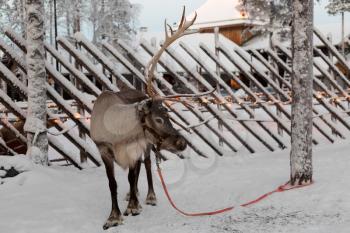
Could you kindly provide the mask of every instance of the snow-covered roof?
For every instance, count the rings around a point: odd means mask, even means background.
[[[246,42],[242,45],[242,48],[246,50],[257,49],[261,49],[268,48],[270,45],[269,36],[267,35],[258,35],[254,37]]]
[[[198,70],[199,66],[196,61],[192,58],[180,47],[179,43],[182,42],[192,49],[195,52],[196,56],[199,56],[201,60],[205,62],[207,67],[211,70],[215,72],[216,65],[211,58],[207,56],[203,50],[199,47],[200,43],[206,45],[211,51],[215,51],[215,39],[213,33],[196,33],[184,36],[177,40],[170,48],[186,61],[186,64],[194,70]],[[225,37],[219,34],[219,39],[220,43],[230,51],[231,51],[235,60],[239,62],[245,69],[249,70],[251,68],[237,55],[233,51],[239,48],[236,44]],[[158,46],[160,42],[164,39],[164,33],[145,33],[140,37],[140,41],[145,40],[149,43],[153,44]],[[184,72],[184,70],[166,54],[162,54],[165,58],[167,66],[173,67],[177,72]],[[222,55],[221,54],[220,60],[225,66],[229,68],[230,72],[238,71],[238,68],[234,66],[231,62]],[[137,56],[147,61],[151,60],[150,59],[150,55],[140,47],[136,48]],[[256,60],[253,60],[254,66],[265,72],[266,68],[260,63]],[[165,72],[165,70],[159,66],[157,70],[159,72]]]
[[[322,32],[323,34],[324,35],[328,37],[330,35],[331,35],[333,44],[340,44],[342,40],[341,37],[341,23],[340,21],[336,23],[322,24],[316,25],[316,28]],[[349,38],[350,36],[350,27],[346,26],[348,27],[344,27],[344,31],[345,37]],[[314,42],[315,45],[319,45],[323,43],[318,39],[315,39]]]
[[[197,15],[197,18],[194,25],[190,29],[196,29],[212,27],[219,26],[238,25],[243,24],[250,24],[257,23],[247,18],[246,14],[242,14],[242,13],[237,7],[239,4],[239,0],[207,0],[203,5],[193,12],[187,17],[189,20],[193,18],[196,11]]]
[[[269,46],[269,40],[268,36],[263,36],[265,37],[257,37],[253,39],[243,47],[241,47],[245,50],[257,49],[268,48]],[[323,69],[326,71],[327,71],[329,67],[328,66],[327,64],[322,58],[318,57],[314,57],[314,61]],[[278,42],[276,40],[275,44],[277,44],[281,45],[285,47],[290,47],[290,41]],[[322,74],[320,70],[314,66],[314,67],[313,71],[315,76],[322,76]]]
[[[324,35],[324,36],[333,38],[332,39],[332,44],[337,45],[341,43],[341,22],[337,23],[325,24],[318,24],[314,26]],[[257,36],[246,42],[242,47],[247,50],[252,49],[259,49],[268,48],[269,46],[269,36],[267,35],[260,35],[262,36]],[[323,45],[322,41],[320,41],[318,37],[314,35],[314,44],[315,46],[319,46]],[[350,35],[350,27],[345,27],[345,36],[349,41]],[[285,41],[287,42],[284,42],[286,46],[290,46],[290,41]]]

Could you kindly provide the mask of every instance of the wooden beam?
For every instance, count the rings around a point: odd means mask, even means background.
[[[97,78],[102,85],[109,90],[116,92],[118,92],[119,88],[111,83],[111,82],[102,72],[98,71],[95,65],[91,63],[91,61],[87,59],[85,55],[84,55],[79,51],[66,39],[62,37],[61,37],[59,38],[58,39],[58,43],[67,51],[73,56],[76,61],[80,61],[78,62],[85,68],[96,78]]]
[[[76,167],[80,169],[82,169],[78,161],[77,162],[67,149],[57,141],[58,140],[50,135],[48,135],[49,144],[56,150],[64,157],[68,160]],[[0,88],[0,102],[4,105],[10,107],[8,108],[12,110],[12,113],[21,119],[25,120],[26,118],[26,114],[18,107],[16,103],[15,103],[8,97],[6,93],[4,93]]]
[[[108,51],[112,55],[118,60],[131,72],[142,82],[146,84],[146,80],[143,74],[139,71],[126,59],[114,48],[110,45],[104,41],[103,45]],[[195,133],[203,140],[219,155],[223,155],[223,153],[219,147],[220,146],[215,145],[209,138],[196,129],[195,128]],[[179,110],[167,103],[166,102],[167,107],[171,109],[175,115],[181,119],[184,122],[189,125],[189,121],[185,119],[188,118]],[[154,76],[158,79],[156,80],[161,80],[162,84],[164,84],[172,94],[175,94],[170,85],[157,75]],[[204,157],[208,157],[205,153],[200,150],[191,143],[192,144],[189,144],[193,150],[197,152],[197,154],[202,155],[200,156],[204,155]],[[156,87],[155,88],[159,94],[164,95],[164,93]],[[191,141],[187,140],[188,144]],[[145,67],[145,64],[141,64],[144,65]]]
[[[291,83],[287,82],[284,78],[282,78],[277,70],[269,64],[267,60],[257,51],[255,50],[251,50],[252,54],[258,59],[268,68],[270,72],[272,72],[277,79],[291,91],[292,90]],[[345,138],[344,136],[338,128],[329,120],[326,117],[322,116],[319,118],[327,125],[331,128],[333,132],[334,132],[343,138]],[[327,134],[321,127],[319,131],[331,142],[334,143],[335,140],[334,139],[331,135]],[[314,106],[313,108],[313,112],[317,115],[319,115],[320,114],[316,108]],[[279,64],[278,60],[277,63]]]
[[[86,151],[87,151],[89,159],[98,166],[102,165],[101,164],[99,160],[94,156],[97,152],[93,151],[89,145],[71,132],[66,132],[64,135],[66,136],[68,140],[69,140],[80,149]],[[15,86],[21,91],[23,95],[27,96],[27,87],[16,78],[11,71],[9,71],[0,61],[0,72],[5,75],[2,76],[5,80]],[[50,93],[54,95],[58,99],[61,98],[58,93],[55,92],[51,86],[47,85],[49,96],[51,96]],[[53,99],[55,102],[55,99],[57,104],[62,104],[61,108],[65,109],[69,112],[71,112],[67,110],[68,109],[72,107],[68,106],[63,102],[65,100],[58,101],[54,97]],[[65,128],[63,124],[63,123],[58,120],[54,122],[54,126],[58,128],[59,130],[63,130]],[[49,119],[50,118],[54,118],[54,114],[52,113],[50,109],[47,109]],[[90,127],[85,124],[81,124],[83,127],[87,127],[85,131],[89,133],[89,128]],[[10,108],[12,107],[10,106],[6,106],[10,109],[12,109],[12,112],[17,111],[18,113],[18,110]],[[73,121],[75,118],[73,114],[73,116]],[[9,101],[4,101],[7,102]]]
[[[249,88],[236,76],[232,74],[226,66],[221,62],[223,61],[218,60],[214,53],[212,52],[208,49],[209,50],[204,50],[204,51],[209,57],[210,58],[222,68],[230,78],[234,80],[240,85],[242,89],[257,101],[258,101],[262,102],[258,96],[256,96],[254,92]],[[194,51],[191,50],[188,46],[181,42],[180,46],[201,65],[201,67],[209,73],[214,80],[221,80],[220,85],[226,87],[224,88],[229,89],[230,87],[219,78],[213,71],[209,69],[201,59],[195,56],[194,55]],[[257,122],[258,125],[270,136],[277,142],[280,148],[286,148],[287,146],[279,136],[273,132],[261,122]],[[242,124],[247,127],[246,128],[250,132],[259,140],[265,143],[265,140],[252,129],[249,126],[246,122],[242,122]],[[274,114],[268,110],[267,114],[273,117],[274,117]]]

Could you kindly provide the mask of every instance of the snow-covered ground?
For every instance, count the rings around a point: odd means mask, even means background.
[[[161,188],[158,178],[155,179],[155,187],[159,204],[155,207],[143,205],[142,215],[125,217],[123,225],[104,231],[121,233],[140,232],[187,232],[233,232],[237,233],[262,232],[288,232],[309,233],[350,232],[350,168],[349,143],[317,147],[314,152],[314,178],[315,182],[312,186],[282,193],[276,193],[256,205],[244,208],[239,208],[227,213],[209,217],[184,217],[171,208]],[[23,163],[19,165],[26,171],[15,177],[0,180],[0,233],[94,233],[103,232],[102,226],[110,211],[110,198],[104,168],[90,168],[80,171],[72,167],[32,167],[27,163]],[[181,160],[175,158],[161,164],[172,196],[179,207],[188,211],[206,211],[244,203],[272,190],[289,179],[289,151],[282,152],[269,153],[241,156],[228,155],[222,158],[205,159],[194,157]],[[118,168],[117,174],[119,203],[122,211],[126,208],[127,202],[123,200],[128,188],[126,172]],[[144,169],[139,182],[140,190],[140,200],[144,201],[147,190]],[[11,166],[11,161],[0,157],[0,166]]]

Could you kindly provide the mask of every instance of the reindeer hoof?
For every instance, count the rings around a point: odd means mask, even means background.
[[[110,216],[107,220],[105,224],[103,225],[103,229],[106,230],[112,227],[117,226],[123,224],[123,219],[120,215],[118,216]]]
[[[139,215],[140,214],[142,210],[142,206],[137,202],[129,202],[128,206],[124,213],[125,216],[127,216],[131,214],[133,216]]]
[[[148,205],[156,206],[157,204],[157,199],[155,193],[149,193],[147,196],[145,203]]]

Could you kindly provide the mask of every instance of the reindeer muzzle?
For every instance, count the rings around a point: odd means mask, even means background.
[[[187,143],[184,137],[180,135],[171,135],[163,140],[159,147],[160,150],[164,149],[174,153],[183,151],[186,149],[187,145]]]

